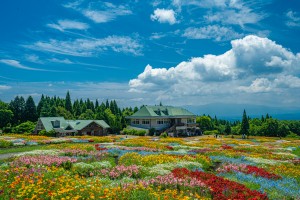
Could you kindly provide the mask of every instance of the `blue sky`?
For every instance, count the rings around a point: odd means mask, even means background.
[[[12,0],[0,2],[0,100],[9,101],[17,95],[32,96],[38,100],[41,94],[64,96],[69,89],[73,98],[116,99],[122,106],[149,104],[156,104],[161,101],[166,104],[177,105],[235,104],[279,107],[299,109],[300,89],[300,0],[262,0],[253,1],[239,0],[174,0],[164,1],[160,0],[146,1],[137,0],[127,1],[97,1],[81,0],[77,1]]]

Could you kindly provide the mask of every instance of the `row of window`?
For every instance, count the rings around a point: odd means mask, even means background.
[[[143,120],[133,119],[132,122],[132,124],[141,124],[146,125],[150,124],[150,120],[144,119]],[[156,124],[162,125],[163,124],[170,124],[170,120],[168,119],[158,119],[160,120],[156,120]],[[193,118],[189,118],[188,120],[187,118],[187,122],[188,124],[192,123],[196,123],[195,119]]]
[[[132,124],[141,124],[146,125],[150,124],[150,120],[140,120],[134,119],[133,121],[132,119]],[[156,120],[156,123],[159,124],[169,124],[170,122],[170,120],[166,119],[162,120]]]

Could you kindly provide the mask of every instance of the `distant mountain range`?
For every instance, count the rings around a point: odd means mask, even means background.
[[[191,105],[181,106],[196,114],[197,115],[209,114],[212,118],[216,115],[218,119],[225,119],[230,121],[241,120],[243,111],[245,109],[248,115],[252,118],[256,117],[260,118],[262,115],[266,115],[267,113],[273,117],[274,118],[284,120],[300,120],[300,107],[295,108],[277,107],[273,107],[258,105],[252,105],[232,104],[206,104],[208,105],[192,106]]]

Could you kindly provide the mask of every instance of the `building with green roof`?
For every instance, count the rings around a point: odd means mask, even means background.
[[[56,132],[57,136],[61,136],[72,135],[76,133],[78,134],[85,135],[89,135],[102,136],[107,135],[107,129],[110,128],[108,124],[103,120],[66,120],[62,117],[41,117],[39,119],[35,129],[34,132],[36,134],[41,131],[44,130],[47,132],[54,131]]]
[[[153,128],[159,131],[171,131],[175,132],[181,130],[187,131],[189,129],[196,128],[196,115],[187,110],[183,108],[170,106],[142,106],[137,112],[132,115],[127,117],[130,121],[130,126],[138,128],[149,129]]]

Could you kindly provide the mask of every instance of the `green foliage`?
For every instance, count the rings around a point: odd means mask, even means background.
[[[25,110],[25,101],[23,97],[16,96],[14,100],[10,102],[9,107],[9,108],[13,113],[13,118],[12,120],[13,124],[18,124],[23,122],[27,120],[25,118],[24,120]]]
[[[93,165],[82,162],[78,162],[80,163],[75,163],[73,166],[72,171],[82,176],[86,176],[86,177],[90,176],[90,173],[96,168]]]
[[[24,116],[25,119],[32,122],[36,122],[38,118],[36,106],[34,101],[32,97],[30,96],[29,96],[26,101],[25,105]]]
[[[74,118],[71,112],[64,108],[65,107],[59,106],[56,108],[56,116],[60,116],[65,118],[66,119],[72,119]]]
[[[292,132],[291,132],[285,137],[292,138],[300,138],[298,135]]]
[[[70,95],[69,90],[66,95],[65,105],[65,109],[71,113],[72,113],[72,104]]]
[[[56,136],[56,132],[53,130],[52,130],[48,132],[45,130],[41,130],[38,134],[38,135],[51,137],[55,137]]]
[[[84,120],[90,120],[95,119],[94,114],[94,113],[91,109],[87,109],[86,111],[79,116],[79,119]]]
[[[279,126],[278,120],[272,118],[268,118],[267,120],[267,117],[265,121],[262,125],[261,129],[262,135],[269,136],[278,136],[279,132],[278,130]]]
[[[151,128],[150,130],[149,128],[149,136],[154,136],[154,135],[156,131],[156,129],[155,128]]]
[[[0,139],[0,148],[7,148],[13,146],[13,143],[12,142]]]
[[[168,136],[169,135],[165,132],[162,132],[164,133],[160,133],[162,134],[158,137],[163,138],[167,138]]]
[[[209,131],[204,131],[203,134],[206,135],[214,135],[219,134],[219,131],[217,130],[213,130]]]
[[[249,129],[250,127],[247,115],[245,109],[243,113],[241,128],[240,130],[240,134],[247,135],[248,137],[249,133]]]
[[[73,165],[73,163],[69,161],[67,161],[63,163],[62,164],[61,166],[66,170],[71,170],[71,169]]]
[[[224,133],[227,135],[231,134],[231,127],[229,123],[227,123],[225,128]]]
[[[299,157],[300,157],[300,147],[296,148],[296,149],[291,152]]]
[[[16,133],[29,133],[33,132],[33,131],[35,128],[36,124],[32,122],[28,121],[23,123],[22,123],[19,125],[13,128],[13,132]]]
[[[123,129],[123,133],[127,135],[132,135],[141,136],[145,136],[146,132],[145,130],[141,130],[131,129]]]
[[[213,126],[211,118],[207,116],[201,116],[196,118],[196,122],[198,123],[201,130],[203,131],[212,130],[213,128]]]
[[[2,128],[8,125],[8,124],[13,118],[13,112],[11,110],[5,109],[1,109],[0,112],[0,128]]]

